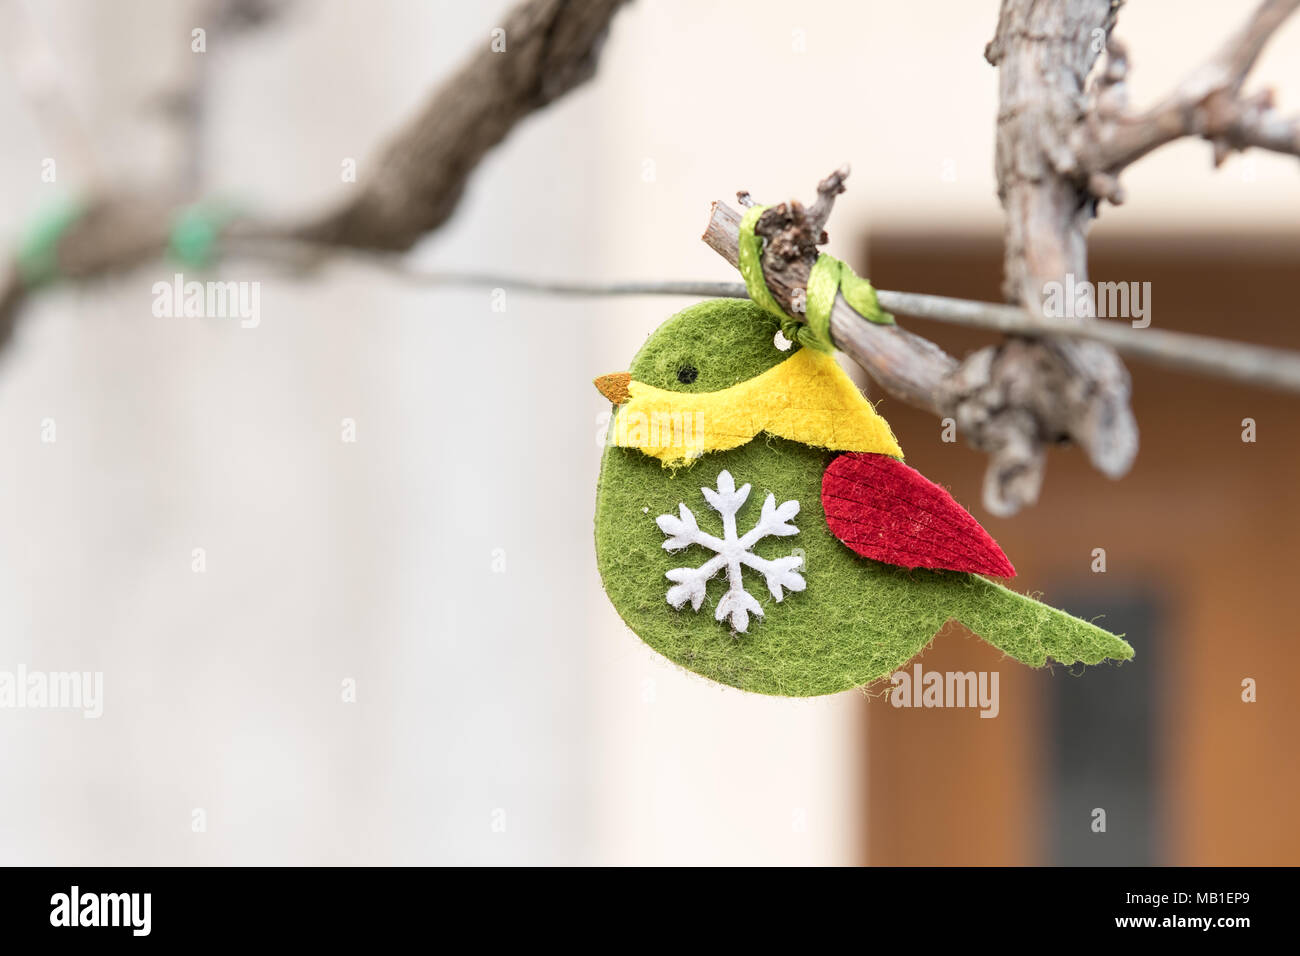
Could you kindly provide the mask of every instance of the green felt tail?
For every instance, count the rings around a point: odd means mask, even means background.
[[[984,640],[1025,664],[1042,667],[1049,658],[1068,665],[1077,662],[1095,664],[1105,659],[1126,660],[1134,657],[1134,650],[1122,637],[981,577],[971,575],[972,586],[967,592],[956,617]]]

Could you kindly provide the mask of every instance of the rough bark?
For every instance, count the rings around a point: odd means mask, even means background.
[[[1247,96],[1241,92],[1246,79],[1270,37],[1300,5],[1300,0],[1264,0],[1209,61],[1196,68],[1170,93],[1148,111],[1137,113],[1128,110],[1127,93],[1128,56],[1125,46],[1112,36],[1107,43],[1107,63],[1093,90],[1086,119],[1073,130],[1070,149],[1077,162],[1076,179],[1087,179],[1094,194],[1119,203],[1123,195],[1110,195],[1121,170],[1163,144],[1188,136],[1200,136],[1213,144],[1216,166],[1232,151],[1255,147],[1300,157],[1300,118],[1283,116],[1276,110],[1271,89]]]
[[[500,142],[521,119],[555,100],[593,76],[610,19],[625,0],[534,0],[515,9],[503,24],[506,52],[492,52],[485,36],[482,50],[462,66],[395,137],[382,152],[359,195],[338,210],[294,232],[305,239],[362,248],[403,250],[444,223],[457,205],[471,173],[485,154]]]
[[[469,59],[387,145],[355,198],[337,210],[303,223],[276,224],[247,219],[229,225],[228,235],[240,238],[300,238],[312,243],[381,250],[403,250],[447,221],[454,210],[476,165],[519,122],[592,77],[610,20],[626,0],[526,0],[504,20],[506,52],[492,52],[486,35],[480,51]],[[88,213],[68,230],[57,249],[62,276],[83,279],[124,271],[165,253],[174,212],[189,198],[170,194],[144,196],[126,192],[91,196]],[[0,348],[10,339],[25,292],[12,266],[0,275]]]
[[[877,383],[894,396],[911,405],[939,415],[937,392],[941,381],[956,368],[957,361],[933,343],[896,325],[883,325],[867,322],[838,295],[831,314],[831,335],[837,346],[861,365]],[[774,205],[761,216],[754,232],[767,238],[763,263],[765,280],[777,303],[792,316],[800,313],[809,272],[816,259],[816,245],[807,245],[814,236],[823,243],[828,239],[821,227],[830,211],[818,212],[816,220],[807,221],[804,207],[797,203]],[[703,240],[734,267],[738,265],[738,235],[741,213],[724,203],[715,202]],[[826,180],[818,196],[826,196]],[[741,194],[742,205],[748,201],[748,194]],[[842,185],[842,172],[833,175]]]
[[[1086,115],[1086,79],[1113,26],[1118,5],[1104,0],[1004,0],[995,38],[986,50],[986,58],[999,69],[999,108],[995,165],[1004,212],[1004,295],[1040,315],[1045,285],[1072,275],[1078,283],[1088,279],[1086,232],[1095,215],[1096,199],[1076,176],[1069,137]],[[1073,440],[1083,447],[1095,467],[1114,478],[1126,473],[1137,452],[1137,427],[1129,405],[1131,381],[1115,351],[1097,342],[1047,338],[1032,342],[1009,337],[1004,343],[972,353],[942,388],[941,403],[973,443],[992,454],[984,494],[986,507],[1007,515],[1036,500],[1042,482],[1047,446]]]

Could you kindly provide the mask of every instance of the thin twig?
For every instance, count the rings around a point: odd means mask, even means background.
[[[845,181],[850,173],[850,166],[846,163],[818,184],[818,197],[808,211],[809,228],[818,235],[824,234],[836,197],[846,191]],[[829,238],[823,238],[820,243],[824,244]]]
[[[1083,175],[1103,174],[1110,177],[1161,145],[1189,136],[1200,136],[1214,143],[1216,165],[1222,162],[1231,151],[1253,147],[1300,156],[1300,117],[1283,117],[1274,108],[1271,90],[1245,98],[1240,94],[1243,84],[1269,39],[1300,5],[1300,0],[1264,0],[1240,29],[1233,34],[1212,59],[1190,74],[1174,91],[1154,107],[1140,114],[1126,111],[1124,82],[1128,68],[1124,48],[1113,41],[1108,47],[1108,64],[1099,81],[1109,92],[1106,98],[1097,100],[1077,131],[1073,146]]]
[[[301,226],[297,234],[308,239],[355,247],[403,250],[443,224],[456,208],[470,176],[486,153],[502,141],[523,118],[547,106],[593,76],[609,25],[624,0],[529,0],[512,9],[499,26],[505,47],[493,50],[486,41],[438,89],[417,114],[398,132],[371,163],[372,170],[353,197],[340,207]]]

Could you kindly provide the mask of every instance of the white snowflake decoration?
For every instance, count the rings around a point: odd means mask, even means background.
[[[743,536],[737,536],[736,515],[750,494],[751,486],[747,483],[737,490],[730,472],[724,470],[718,475],[716,490],[706,487],[701,490],[710,507],[722,516],[723,537],[719,538],[700,529],[694,515],[684,503],[679,503],[680,517],[669,514],[660,515],[656,520],[658,526],[669,538],[662,543],[665,550],[676,551],[697,543],[715,554],[698,568],[679,568],[668,571],[665,576],[675,584],[667,590],[667,602],[678,610],[689,600],[693,610],[698,612],[705,598],[707,582],[725,567],[729,588],[717,604],[714,617],[719,623],[727,617],[734,632],[746,633],[751,613],[763,617],[762,605],[744,589],[742,566],[748,566],[762,573],[774,601],[781,602],[785,591],[798,592],[805,590],[806,582],[798,572],[804,560],[797,554],[773,560],[763,558],[753,553],[752,548],[765,537],[795,535],[799,530],[789,521],[799,513],[799,501],[788,501],[777,507],[774,495],[768,494],[757,524]]]

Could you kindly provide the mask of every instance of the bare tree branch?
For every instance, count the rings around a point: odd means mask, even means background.
[[[1119,4],[1104,0],[1003,0],[996,35],[985,56],[999,68],[999,109],[995,166],[1005,215],[1004,295],[1039,315],[1046,285],[1071,275],[1078,281],[1087,281],[1086,232],[1093,218],[1095,202],[1086,182],[1080,182],[1069,140],[1085,107],[1085,81],[1113,25]],[[1007,515],[1036,500],[1049,446],[1071,440],[1083,447],[1094,467],[1114,478],[1126,473],[1137,452],[1137,427],[1130,408],[1130,379],[1114,350],[1098,342],[1047,338],[1032,342],[1011,340],[966,356],[958,373],[944,381],[945,403],[973,443],[992,454],[984,491],[985,505],[994,512]]]
[[[1214,143],[1216,166],[1233,150],[1256,147],[1300,157],[1300,117],[1282,117],[1275,109],[1270,89],[1252,96],[1241,96],[1242,86],[1268,40],[1300,4],[1300,0],[1264,0],[1240,30],[1233,34],[1212,59],[1190,74],[1174,91],[1151,109],[1141,113],[1128,112],[1126,98],[1127,57],[1124,47],[1112,38],[1108,43],[1108,61],[1098,84],[1100,90],[1071,138],[1071,148],[1077,159],[1079,176],[1102,174],[1114,177],[1127,166],[1162,145],[1187,136],[1200,136]],[[1104,187],[1098,194],[1108,199]]]
[[[837,196],[846,191],[845,181],[850,173],[850,167],[846,163],[818,184],[818,197],[808,211],[809,229],[819,235],[819,244],[825,244],[829,239],[823,235]]]
[[[956,361],[930,342],[895,325],[883,325],[867,322],[840,297],[836,297],[831,316],[831,334],[838,347],[851,356],[888,392],[908,404],[940,415],[937,393],[939,382],[956,368]],[[799,203],[791,203],[770,207],[760,219],[754,231],[767,236],[763,262],[765,282],[780,306],[790,315],[799,315],[811,266],[816,259],[815,243],[809,255],[804,247],[811,229]],[[723,202],[714,202],[703,241],[736,268],[739,262],[738,242],[741,214]],[[789,232],[785,237],[775,234],[775,229]]]
[[[996,166],[1005,219],[1004,294],[1040,314],[1044,289],[1068,276],[1087,281],[1086,233],[1100,199],[1123,202],[1118,173],[1128,164],[1162,144],[1188,134],[1213,140],[1218,162],[1231,150],[1253,145],[1296,153],[1300,127],[1275,113],[1270,94],[1242,98],[1240,88],[1268,38],[1299,4],[1300,0],[1264,0],[1247,23],[1215,57],[1154,110],[1135,116],[1126,111],[1127,53],[1111,33],[1120,4],[1111,0],[1003,0],[996,34],[985,55],[999,70],[999,110]],[[946,404],[958,411],[957,423],[994,456],[984,490],[988,507],[1007,514],[1036,499],[1048,445],[1070,438],[1082,446],[1095,466],[1114,478],[1128,471],[1137,450],[1137,428],[1129,405],[1130,379],[1114,351],[1099,342],[1076,338],[1007,343],[966,357],[959,372],[945,382]],[[1108,50],[1106,64],[1090,90],[1084,84],[1103,46]]]
[[[239,220],[226,227],[231,238],[298,238],[321,244],[385,250],[404,250],[449,219],[476,164],[520,121],[592,76],[609,22],[624,0],[527,0],[514,9],[503,23],[505,51],[493,53],[485,36],[482,51],[471,58],[386,147],[358,196],[339,210],[304,224]],[[61,276],[84,279],[123,271],[162,255],[167,248],[172,222],[185,197],[103,193],[90,196],[88,212],[61,239],[58,251]],[[0,271],[0,348],[11,336],[24,293],[15,268]],[[272,14],[278,6],[253,0],[236,0],[231,8],[245,18]]]
[[[928,341],[897,327],[866,323],[838,296],[831,317],[831,334],[839,347],[856,359],[881,386],[901,400],[944,417],[952,417],[969,442],[992,455],[984,490],[985,507],[997,514],[1010,514],[1036,499],[1048,446],[1073,437],[1087,448],[1095,465],[1108,474],[1123,473],[1136,451],[1136,427],[1128,406],[1128,376],[1113,350],[1097,341],[1042,336],[1033,341],[1013,340],[973,354],[960,363]],[[826,234],[815,227],[803,206],[794,201],[768,207],[756,222],[755,233],[765,238],[762,264],[766,283],[777,301],[791,316],[800,313],[808,276]],[[716,202],[704,241],[735,265],[739,214]],[[846,170],[834,175],[839,190]]]
[[[1031,501],[1041,475],[1043,448],[1038,422],[1055,412],[1049,404],[1060,397],[1066,381],[1053,382],[1051,391],[1039,392],[1041,377],[1029,381],[1030,388],[1003,395],[1003,406],[990,410],[986,405],[988,390],[970,387],[971,368],[982,371],[986,380],[993,377],[994,369],[958,362],[935,344],[896,325],[883,325],[867,321],[838,294],[831,313],[831,332],[834,343],[858,362],[879,385],[901,401],[941,417],[952,417],[975,447],[998,449],[990,473],[999,476],[994,495],[986,481],[985,505],[998,513],[1008,513],[1001,505],[1008,495]],[[811,266],[817,255],[807,215],[800,204],[793,202],[770,207],[759,218],[754,231],[765,238],[763,262],[765,283],[780,306],[790,315],[799,315]],[[715,203],[703,240],[731,264],[738,267],[738,229],[741,215],[723,203]],[[999,352],[983,351],[984,362],[991,363],[995,354],[1010,364],[1033,360],[1022,354],[1042,343],[1014,342]],[[1008,453],[1015,457],[1015,467],[1005,464]]]
[[[532,0],[516,8],[503,22],[505,52],[492,52],[485,36],[482,50],[452,76],[383,151],[359,195],[338,210],[295,231],[303,238],[350,246],[395,250],[408,248],[422,236],[444,224],[456,206],[470,175],[484,155],[501,141],[518,122],[592,77],[610,20],[624,0]]]

